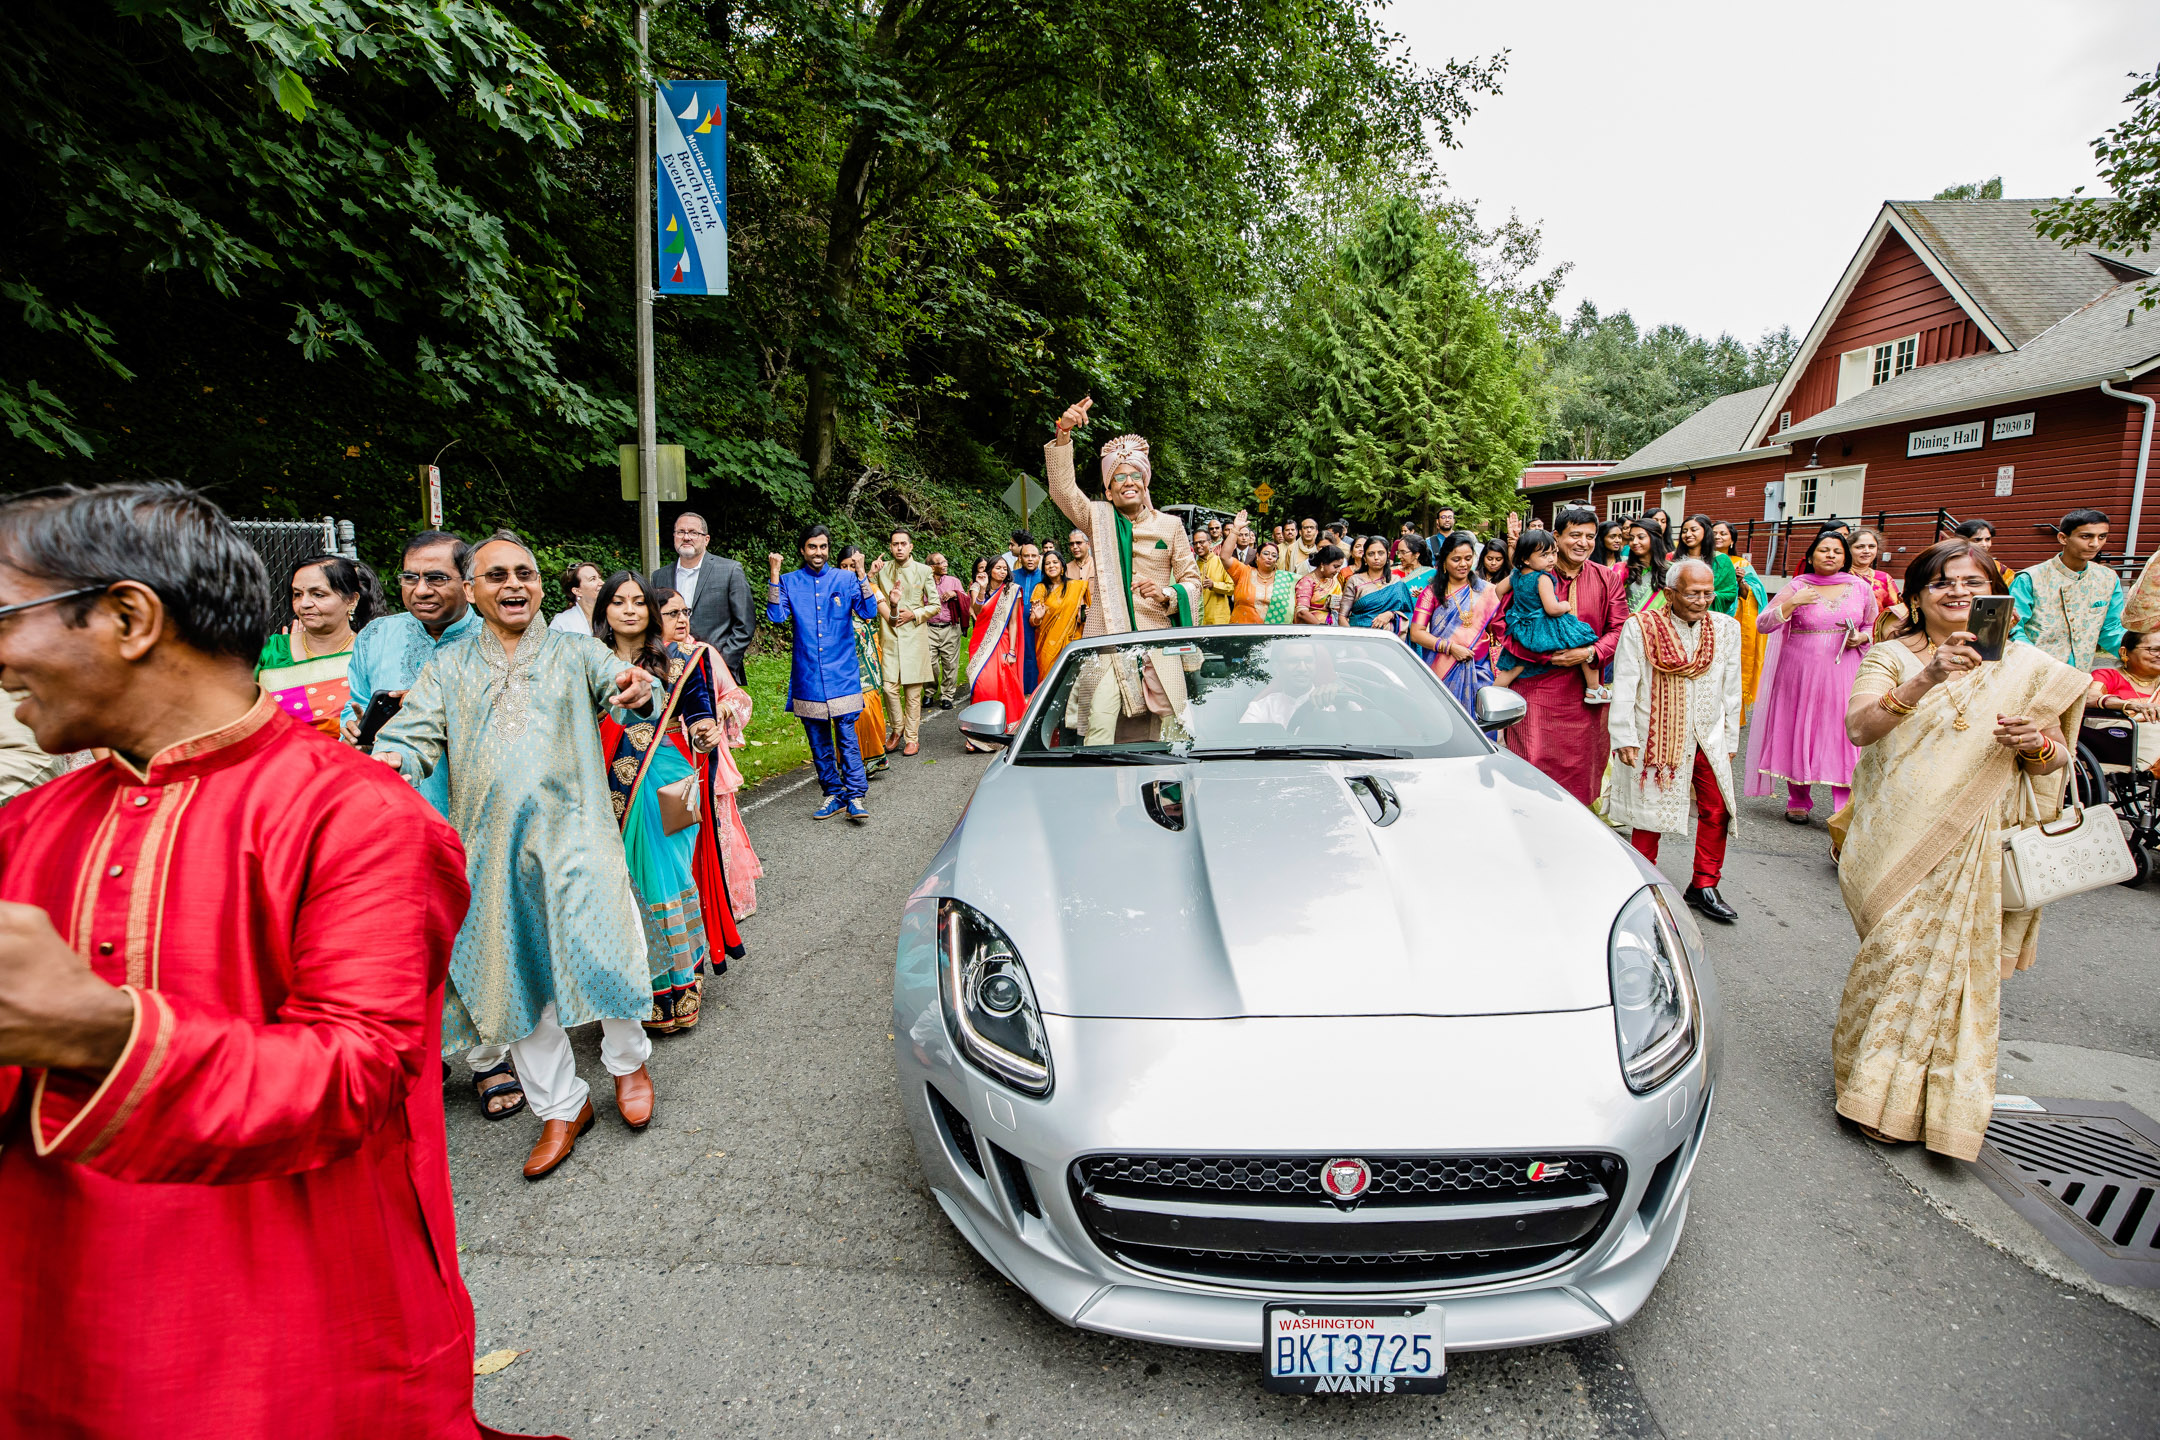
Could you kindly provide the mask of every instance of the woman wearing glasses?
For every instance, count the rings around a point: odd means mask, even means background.
[[[1808,572],[1795,575],[1757,619],[1758,631],[1770,637],[1761,675],[1760,700],[1750,721],[1746,795],[1770,795],[1775,780],[1787,782],[1786,821],[1807,825],[1813,809],[1812,785],[1828,783],[1833,813],[1845,804],[1859,752],[1846,736],[1843,716],[1862,653],[1871,642],[1877,604],[1870,586],[1851,573],[1850,543],[1842,531],[1824,530],[1810,548]]]
[[[2084,703],[2086,676],[2029,644],[2011,643],[2000,661],[1984,661],[1970,643],[1969,613],[1976,595],[2008,593],[1998,567],[1983,548],[1959,538],[1937,544],[1911,561],[1901,590],[1908,617],[1860,663],[1844,719],[1847,738],[1863,749],[1839,862],[1840,886],[1861,942],[1842,996],[1832,1045],[1837,1111],[1878,1141],[1923,1141],[1930,1150],[1974,1160],[1993,1111],[2002,981],[2034,961],[2038,911],[2004,912],[2001,902],[2001,831],[2060,813],[2071,736]]]
[[[679,592],[669,587],[653,587],[652,596],[659,609],[663,639],[668,645],[696,655],[695,663],[706,668],[721,739],[708,755],[691,754],[692,763],[701,765],[712,803],[709,809],[718,846],[719,874],[711,874],[704,846],[698,852],[700,895],[725,894],[734,919],[738,921],[756,912],[755,881],[763,875],[762,865],[749,840],[736,798],[744,780],[730,752],[745,745],[745,732],[753,714],[753,696],[737,681],[719,650],[695,641],[690,630],[690,604]],[[725,956],[715,965],[715,973],[725,973]]]
[[[653,1010],[643,1023],[649,1033],[670,1033],[695,1027],[701,1014],[702,976],[744,951],[723,884],[714,886],[721,864],[710,826],[701,823],[710,812],[703,759],[722,743],[706,646],[670,644],[665,637],[659,599],[641,577],[624,570],[604,581],[593,606],[593,632],[622,661],[646,670],[667,693],[656,720],[626,724],[612,711],[598,719],[615,817],[643,919]]]

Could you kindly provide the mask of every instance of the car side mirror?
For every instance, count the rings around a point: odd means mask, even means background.
[[[1481,729],[1494,731],[1508,729],[1527,716],[1527,702],[1521,695],[1511,689],[1498,686],[1486,686],[1477,691],[1474,702],[1474,719]]]
[[[958,727],[963,736],[979,741],[1003,746],[1010,742],[1011,737],[1008,733],[1006,707],[1002,701],[985,701],[968,705],[959,712],[957,717]]]

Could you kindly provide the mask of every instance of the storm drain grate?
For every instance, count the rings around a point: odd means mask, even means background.
[[[1984,1179],[2068,1257],[2102,1283],[2160,1289],[2160,1125],[2132,1107],[2120,1103],[2039,1098],[2036,1112],[1995,1110],[1977,1163]]]

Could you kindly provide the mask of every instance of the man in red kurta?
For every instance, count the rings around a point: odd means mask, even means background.
[[[1578,506],[1562,510],[1553,521],[1560,559],[1553,576],[1558,597],[1576,601],[1576,615],[1599,634],[1597,644],[1545,656],[1532,656],[1509,641],[1506,648],[1517,657],[1556,667],[1546,673],[1517,680],[1512,688],[1528,705],[1525,718],[1505,733],[1506,744],[1587,806],[1596,801],[1609,755],[1606,708],[1584,704],[1586,685],[1579,667],[1593,658],[1602,665],[1611,661],[1628,615],[1625,583],[1604,565],[1588,563],[1598,527],[1594,511]]]
[[[437,1052],[447,961],[468,899],[461,845],[447,823],[386,768],[289,718],[252,680],[269,598],[262,567],[212,504],[174,486],[115,486],[0,505],[0,680],[48,751],[109,747],[114,754],[0,808],[0,1218],[0,1435],[472,1437],[472,1310],[457,1267]]]

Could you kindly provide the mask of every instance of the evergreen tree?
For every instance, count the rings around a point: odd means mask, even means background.
[[[1255,467],[1288,493],[1369,522],[1410,515],[1423,527],[1442,503],[1470,516],[1495,517],[1509,506],[1520,469],[1534,453],[1539,426],[1521,361],[1466,255],[1415,202],[1399,196],[1380,203],[1330,266],[1310,284],[1291,318],[1278,413],[1288,417],[1279,439]]]

